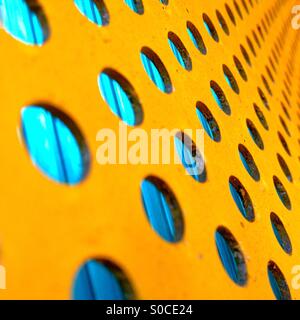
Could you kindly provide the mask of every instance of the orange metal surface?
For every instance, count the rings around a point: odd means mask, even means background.
[[[109,258],[126,271],[139,299],[201,299],[205,298],[262,299],[274,299],[268,279],[267,266],[269,259],[276,262],[286,278],[293,299],[300,299],[300,292],[292,287],[292,266],[300,264],[300,197],[299,127],[300,103],[300,71],[299,48],[300,32],[291,28],[291,9],[295,1],[253,1],[253,8],[247,0],[248,15],[241,1],[237,0],[244,19],[240,18],[231,0],[207,1],[170,0],[168,6],[162,5],[159,0],[144,0],[145,11],[143,15],[136,14],[120,0],[105,0],[110,16],[110,24],[102,28],[94,25],[78,12],[72,1],[39,0],[50,25],[50,39],[41,47],[31,47],[18,42],[0,29],[1,50],[0,55],[1,136],[2,164],[0,215],[1,263],[5,266],[7,274],[7,290],[0,290],[0,299],[69,299],[74,275],[81,263],[92,257]],[[218,144],[205,136],[205,155],[207,178],[206,183],[198,183],[186,175],[183,167],[174,165],[122,165],[100,166],[96,161],[97,142],[96,135],[100,128],[118,129],[119,121],[101,98],[97,84],[97,75],[106,67],[116,69],[132,84],[141,102],[144,112],[144,120],[140,127],[150,132],[150,128],[202,128],[196,114],[196,102],[201,101],[206,104],[219,124],[222,138]],[[81,184],[71,187],[58,184],[48,179],[33,166],[18,132],[20,125],[20,111],[23,106],[40,102],[54,105],[70,115],[81,129],[89,147],[92,159],[90,174]],[[177,244],[165,243],[149,226],[141,201],[140,182],[149,174],[157,175],[168,183],[176,195],[184,213],[185,231],[183,240]],[[239,287],[230,280],[221,263],[215,246],[214,233],[219,225],[227,227],[235,235],[246,258],[249,278],[246,287]],[[146,45],[158,54],[170,75],[175,90],[170,94],[161,93],[147,77],[140,60],[140,49]],[[230,194],[228,183],[230,175],[238,177],[250,195],[255,209],[255,222],[249,223],[239,212]],[[168,31],[176,33],[185,45],[192,59],[193,69],[189,72],[181,68],[171,51],[168,42]],[[290,256],[282,250],[273,233],[270,221],[270,212],[275,212],[283,221],[292,242],[293,251]],[[262,178],[257,182],[250,177],[239,158],[238,146],[242,142],[251,152]],[[217,105],[210,92],[210,80],[216,81],[224,91],[231,107],[231,116],[226,115]],[[202,55],[193,45],[186,31],[186,21],[191,21],[199,29],[207,48],[207,55]],[[286,209],[280,201],[273,184],[274,174],[281,179],[292,202],[292,210]],[[246,125],[246,119],[251,119],[261,135],[265,147],[262,151],[254,144]],[[205,29],[202,19],[203,12],[207,14],[214,23],[220,39],[218,43],[213,40]],[[227,65],[238,82],[240,94],[234,93],[225,80],[222,69],[223,64]],[[277,152],[284,157],[293,176],[293,183],[287,180],[277,161]],[[257,104],[263,112],[269,125],[268,132],[263,128],[254,112],[253,103]],[[247,83],[239,75],[233,61],[233,54],[241,60],[248,77]],[[231,34],[226,35],[217,22],[216,8],[223,14]],[[265,109],[257,91],[258,86],[262,88],[269,102],[270,110]],[[269,56],[275,63],[274,83],[267,77],[266,64],[272,71]],[[292,156],[286,153],[277,135],[278,130],[285,137]],[[240,43],[246,48],[252,63],[251,67],[247,65],[240,51]],[[236,19],[235,27],[225,11],[225,3],[230,6]],[[269,95],[262,81],[261,74],[267,79],[273,95]],[[286,121],[291,137],[287,135],[279,119],[279,114]],[[250,38],[256,53],[255,57],[247,44],[246,35]],[[287,119],[281,107],[282,101],[285,105],[292,120]],[[285,86],[286,73],[290,79],[290,96]],[[260,48],[253,37],[253,29],[259,35]],[[257,30],[258,25],[262,28],[263,41]],[[286,92],[288,103],[283,96],[282,91]]]

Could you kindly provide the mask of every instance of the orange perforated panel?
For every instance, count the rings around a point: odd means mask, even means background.
[[[77,9],[72,1],[38,0],[49,24],[49,37],[43,46],[28,46],[11,37],[4,29],[0,29],[1,57],[0,61],[1,133],[2,162],[0,215],[1,263],[6,269],[6,290],[0,290],[0,299],[70,299],[75,274],[81,264],[89,258],[104,258],[114,262],[125,272],[139,299],[273,299],[274,295],[269,282],[267,268],[269,261],[275,262],[284,276],[293,299],[300,298],[300,292],[293,283],[292,268],[300,263],[300,221],[299,217],[300,157],[299,138],[300,96],[299,31],[292,28],[292,8],[296,1],[222,0],[215,1],[171,0],[165,6],[158,0],[143,0],[144,14],[137,14],[121,0],[105,0],[110,22],[102,28],[90,22]],[[110,128],[118,132],[119,122],[99,93],[97,78],[100,72],[108,68],[116,70],[131,84],[142,106],[144,117],[139,127],[150,133],[151,128],[190,129],[203,128],[196,112],[197,102],[204,103],[219,127],[220,139],[216,142],[205,133],[205,164],[207,175],[206,181],[200,183],[188,176],[182,165],[99,165],[96,160],[97,147],[96,134],[102,128]],[[20,134],[20,112],[22,107],[33,104],[45,104],[54,106],[69,115],[81,130],[90,152],[91,163],[88,175],[79,185],[70,186],[54,182],[41,173],[32,163]],[[184,222],[183,239],[177,243],[168,243],[155,233],[147,220],[141,199],[140,184],[148,175],[155,175],[167,183],[174,192],[182,210]],[[247,283],[240,287],[230,279],[220,260],[215,241],[215,232],[219,226],[227,228],[234,236],[247,264]],[[141,62],[140,53],[145,46],[157,54],[169,74],[173,89],[170,94],[159,91],[148,77]],[[237,183],[230,177],[238,178],[244,189],[239,191],[244,195],[246,190],[253,204],[254,219],[247,219],[240,212],[230,192],[230,182]],[[191,70],[186,70],[180,66],[168,43],[168,32],[173,32],[184,45],[191,62]],[[275,213],[284,225],[292,246],[291,252],[285,252],[279,244],[273,232],[270,217],[271,212]],[[211,91],[211,81],[215,81],[224,92],[230,107],[230,114],[223,111],[216,102]],[[202,54],[194,45],[187,31],[187,22],[192,23],[202,36],[207,54]],[[248,173],[239,156],[239,144],[248,151],[246,157],[250,162],[250,170],[256,179]],[[212,37],[204,24],[203,13],[212,21]],[[227,6],[231,9],[235,23],[229,18]],[[260,177],[255,176],[253,161]],[[218,19],[220,13],[223,17],[221,25]]]

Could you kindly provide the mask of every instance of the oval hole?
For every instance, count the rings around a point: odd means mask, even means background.
[[[285,207],[289,210],[291,210],[292,207],[290,199],[286,189],[285,188],[282,183],[277,176],[273,176],[273,181],[276,191],[278,195],[278,196]]]
[[[293,180],[292,175],[288,166],[286,162],[283,157],[279,154],[277,154],[277,158],[280,166],[283,172],[289,181],[292,182]]]
[[[289,156],[291,156],[291,153],[287,143],[285,139],[282,134],[278,131],[278,136],[281,143],[284,149]]]
[[[247,268],[245,258],[243,253],[237,241],[230,231],[226,228],[222,226],[217,228],[215,235],[215,239],[218,252],[222,264],[228,275],[237,285],[242,286],[246,285],[248,277],[247,272]]]
[[[240,144],[239,144],[238,148],[240,157],[243,164],[245,168],[249,174],[255,181],[259,181],[260,177],[260,174],[255,162],[251,154],[247,148],[244,145]]]
[[[135,298],[134,291],[127,277],[121,269],[113,263],[107,260],[93,259],[87,261],[80,267],[75,276],[72,291],[72,296],[74,300],[131,300]]]
[[[240,75],[244,81],[247,81],[248,80],[247,75],[243,66],[239,59],[235,56],[233,56],[233,59],[236,67]]]
[[[109,24],[109,14],[107,9],[103,0],[74,0],[75,5],[82,15],[83,15],[90,21],[100,26],[104,26]]]
[[[221,135],[219,127],[215,119],[206,105],[201,102],[197,102],[196,111],[199,119],[204,129],[211,139],[217,142],[221,141]]]
[[[286,230],[282,222],[278,216],[274,213],[272,212],[270,216],[271,223],[273,231],[278,242],[283,250],[288,254],[292,254],[292,245],[290,239]]]
[[[216,15],[218,20],[221,27],[227,36],[228,35],[230,34],[228,26],[223,16],[218,9],[217,11],[216,9]]]
[[[223,70],[226,81],[234,92],[238,94],[239,94],[239,88],[235,78],[229,68],[225,65],[223,65]]]
[[[247,64],[251,67],[251,61],[249,56],[248,53],[244,47],[245,46],[240,45],[240,49],[243,56]]]
[[[231,9],[228,5],[229,4],[225,4],[225,8],[228,15],[231,21],[235,26],[236,24],[236,22],[235,17]]]
[[[150,48],[144,47],[141,51],[141,58],[143,66],[147,74],[153,83],[162,91],[166,93],[171,93],[172,91],[172,86],[170,77],[165,67],[160,59],[157,54],[153,52]]]
[[[192,62],[188,52],[184,45],[177,35],[172,32],[168,33],[169,44],[173,53],[175,57],[182,67],[189,71],[192,70]]]
[[[230,106],[226,97],[223,91],[218,84],[214,81],[210,81],[211,92],[215,100],[220,108],[228,115],[232,114],[231,113],[231,111]]]
[[[199,31],[195,26],[195,25],[188,21],[187,24],[187,30],[190,37],[193,43],[198,50],[204,55],[208,54],[207,53],[207,50],[205,44],[201,35]]]
[[[291,300],[291,296],[290,291],[284,276],[283,274],[275,262],[269,260],[267,269],[268,271],[268,276],[271,287],[274,294],[277,300]]]
[[[144,8],[142,0],[124,0],[125,2],[131,9],[132,10],[136,13],[142,15],[144,12]]]
[[[264,115],[260,108],[254,103],[254,109],[257,116],[260,122],[265,129],[268,130],[269,128],[268,124]]]
[[[177,242],[181,240],[183,236],[184,228],[183,217],[181,209],[175,196],[167,184],[157,177],[150,176],[143,180],[141,187],[141,191],[144,208],[149,222],[151,226],[155,231],[158,234],[165,240],[169,242]]]
[[[13,0],[15,1],[7,0],[2,0],[0,3],[0,14],[1,22],[5,30],[12,36],[16,39],[26,44],[31,45],[41,45],[48,39],[49,35],[49,30],[47,20],[39,3],[35,0]]]
[[[270,110],[269,104],[267,99],[264,93],[260,87],[257,88],[258,92],[258,93],[262,102],[267,109]]]
[[[130,83],[121,75],[115,71],[111,69],[106,69],[98,76],[98,84],[101,94],[103,98],[109,106],[112,112],[116,115],[127,124],[131,126],[138,125],[142,123],[143,119],[143,113],[141,105],[135,91]]]
[[[253,222],[255,218],[254,208],[250,197],[248,193],[244,187],[241,183],[236,177],[232,176],[229,179],[230,192],[239,210],[242,214],[249,222]]]
[[[262,150],[264,150],[264,144],[262,139],[259,133],[254,124],[251,120],[247,119],[246,121],[247,127],[251,137],[257,146]]]
[[[72,185],[78,183],[84,179],[88,173],[90,162],[90,158],[88,150],[83,137],[80,131],[76,125],[67,115],[52,107],[44,106],[29,106],[22,109],[21,116],[21,128],[22,136],[30,156],[34,164],[45,174],[50,178],[58,182]]]
[[[212,38],[217,42],[219,41],[219,37],[217,32],[210,18],[204,13],[203,16],[202,14],[204,24],[207,31]]]
[[[205,167],[204,160],[200,152],[195,144],[188,135],[183,132],[178,132],[175,136],[174,140],[177,153],[181,162],[186,170],[186,174],[191,176],[198,182],[206,182],[206,172]]]

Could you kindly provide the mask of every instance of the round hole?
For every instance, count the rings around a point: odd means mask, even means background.
[[[230,105],[229,104],[227,99],[223,91],[218,84],[214,81],[210,81],[211,92],[215,100],[220,108],[228,115],[232,114],[231,113]]]
[[[277,154],[277,158],[280,166],[283,172],[289,181],[292,182],[293,180],[293,178],[289,168],[286,162],[280,154]]]
[[[243,19],[242,13],[238,4],[235,0],[233,1],[234,5],[234,6],[240,18]]]
[[[20,41],[26,44],[31,45],[41,45],[48,39],[49,35],[49,30],[47,20],[44,14],[42,9],[36,0],[13,0],[15,1],[7,0],[2,0],[0,4],[0,11],[1,23],[3,27],[11,36]]]
[[[253,106],[254,104],[254,109],[257,116],[260,122],[265,129],[268,130],[269,128],[268,124],[264,115],[260,108],[254,103]]]
[[[248,276],[247,273],[247,268],[245,258],[243,253],[237,241],[231,232],[226,228],[221,226],[216,229],[215,235],[215,239],[218,252],[222,264],[228,275],[237,285],[242,286],[246,285]]]
[[[272,212],[270,216],[270,217],[272,228],[278,242],[283,250],[288,254],[292,254],[292,245],[290,239],[286,230],[282,222],[278,216],[274,213]]]
[[[242,0],[242,3],[245,10],[247,14],[249,14],[249,10],[245,1],[246,0]]]
[[[246,62],[249,66],[251,66],[251,62],[250,57],[248,54],[248,53],[244,47],[245,46],[240,45],[240,49],[243,56]]]
[[[268,66],[266,66],[266,70],[269,77],[272,82],[275,83],[275,80],[271,71]]]
[[[246,40],[248,45],[253,55],[256,56],[256,53],[253,45],[252,42],[248,36],[247,35]]]
[[[243,164],[245,168],[249,174],[255,181],[259,181],[260,177],[260,174],[255,162],[251,154],[247,148],[244,145],[240,144],[239,144],[238,148],[240,157]]]
[[[74,300],[130,300],[136,298],[132,286],[124,273],[120,268],[110,261],[101,259],[93,259],[85,262],[78,270],[74,280],[72,291],[72,296]]]
[[[183,132],[178,132],[175,136],[175,145],[177,153],[188,175],[192,176],[197,182],[206,182],[206,171],[203,157],[195,144],[188,135]]]
[[[270,110],[269,104],[267,99],[265,95],[261,89],[260,87],[257,88],[258,92],[258,93],[262,102],[267,109]]]
[[[218,20],[221,27],[225,33],[225,34],[229,35],[230,34],[228,26],[223,16],[220,12],[221,11],[216,10],[216,15]]]
[[[258,25],[257,24],[257,29],[259,33],[262,40],[264,41],[264,36],[262,30],[262,28]]]
[[[225,3],[225,8],[228,15],[231,21],[234,25],[236,25],[236,21],[233,13],[229,6],[226,4]]]
[[[291,156],[291,153],[287,143],[285,139],[280,132],[278,132],[278,136],[281,143],[284,149],[289,156]]]
[[[247,79],[247,75],[243,66],[239,59],[235,56],[233,56],[233,59],[236,67],[240,75],[244,81],[245,81],[249,80]]]
[[[267,269],[268,271],[268,276],[271,287],[274,294],[277,300],[291,300],[291,296],[290,291],[284,276],[283,274],[275,262],[269,260]]]
[[[141,185],[141,191],[144,208],[149,222],[152,228],[165,240],[169,242],[177,242],[181,240],[183,236],[184,228],[183,218],[180,206],[174,194],[165,182],[158,178],[152,176],[146,178]]]
[[[241,213],[249,222],[253,222],[255,218],[254,208],[250,197],[248,193],[242,184],[236,177],[232,176],[229,179],[229,185],[231,194],[238,208]]]
[[[33,163],[45,174],[50,178],[58,182],[73,185],[78,183],[85,178],[89,170],[90,158],[88,150],[83,137],[80,131],[73,121],[66,115],[57,109],[46,106],[29,106],[22,109],[21,116],[21,130],[24,141]]]
[[[288,119],[288,120],[292,120],[291,119],[290,115],[288,111],[282,102],[281,103],[282,109],[284,112],[284,113]]]
[[[188,52],[184,45],[177,35],[172,32],[168,33],[169,44],[174,55],[182,67],[189,71],[192,70],[192,62]]]
[[[106,69],[98,76],[98,83],[101,94],[103,98],[109,106],[112,112],[116,115],[127,124],[131,126],[138,125],[142,123],[143,119],[143,112],[138,98],[133,88],[129,82],[125,78],[115,71],[111,69]]]
[[[286,123],[280,115],[279,114],[279,119],[281,123],[281,124],[285,131],[288,136],[292,136],[291,135]]]
[[[239,94],[239,88],[237,83],[232,73],[229,68],[225,65],[223,65],[223,70],[226,81],[234,92],[238,94]]]
[[[203,14],[203,21],[206,29],[211,37],[217,42],[219,41],[219,37],[217,32],[212,22],[209,17],[205,14]]]
[[[256,33],[253,29],[252,32],[252,33],[255,41],[258,47],[261,48],[261,45]]]
[[[136,13],[141,15],[142,14],[144,13],[144,8],[142,0],[124,0],[125,2],[131,9],[132,10]]]
[[[272,92],[268,82],[264,76],[262,74],[261,78],[262,76],[262,80],[264,84],[264,85],[270,96],[272,96]]]
[[[273,177],[273,182],[278,195],[281,201],[285,207],[289,210],[291,210],[292,205],[288,194],[287,191],[278,177],[274,176]]]
[[[153,52],[150,48],[146,47],[144,47],[141,51],[141,58],[143,66],[147,74],[154,84],[162,91],[166,93],[171,93],[173,89],[170,77],[165,67],[160,59],[157,54]]]
[[[74,2],[81,14],[88,18],[88,20],[100,26],[104,26],[109,24],[109,14],[107,9],[103,0],[74,0]]]
[[[264,149],[264,144],[262,139],[258,131],[255,126],[251,120],[247,119],[246,122],[248,130],[253,140],[258,147],[262,150]]]
[[[219,127],[215,119],[206,105],[201,102],[197,102],[196,111],[199,119],[204,129],[211,139],[217,142],[221,141],[221,135]]]
[[[201,35],[197,28],[196,29],[195,25],[190,22],[187,22],[187,30],[190,37],[193,43],[198,50],[204,55],[206,55],[207,54],[207,50],[205,44]]]

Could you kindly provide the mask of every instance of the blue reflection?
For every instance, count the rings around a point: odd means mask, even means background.
[[[26,0],[0,0],[0,19],[2,22],[4,29],[15,38],[27,44],[34,45],[41,45],[45,42],[47,35],[43,28],[46,28],[45,21],[41,21],[42,16],[41,13],[41,9],[33,5],[29,5]]]
[[[54,115],[49,110],[36,106],[31,106],[23,109],[22,114],[22,131],[24,140],[32,160],[36,166],[40,168],[46,175],[58,182],[69,184],[75,184],[79,182],[83,179],[86,172],[85,161],[78,142],[72,132],[62,120]]]

